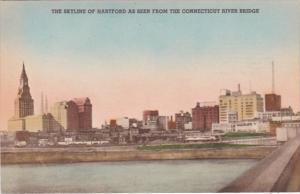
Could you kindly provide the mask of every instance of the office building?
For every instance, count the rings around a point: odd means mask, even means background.
[[[158,120],[159,114],[158,110],[146,110],[144,111],[143,112],[143,128],[146,129],[157,130],[158,128]]]
[[[190,113],[189,112],[185,112],[181,111],[179,113],[175,113],[175,119],[176,125],[176,129],[184,130],[186,128],[183,126],[186,126],[184,125],[192,121],[192,117]]]
[[[200,103],[197,103],[196,107],[192,109],[192,126],[194,130],[202,130],[200,131],[211,130],[212,128],[212,123],[218,123],[219,121],[219,107],[218,105],[212,106],[200,106]]]
[[[238,91],[234,92],[232,92],[228,90],[226,90],[226,94],[219,97],[219,119],[221,123],[228,123],[229,119],[228,114],[233,111],[237,113],[237,119],[238,121],[247,120],[253,119],[257,117],[259,112],[263,112],[263,99],[260,94],[255,93],[257,92],[252,92],[248,94],[242,94],[240,87],[238,87]]]
[[[273,93],[271,94],[266,94],[265,97],[265,111],[271,112],[276,111],[280,111],[281,107],[281,96],[279,95],[273,94]]]

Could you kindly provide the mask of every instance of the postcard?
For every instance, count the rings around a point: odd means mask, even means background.
[[[300,192],[300,0],[253,0],[247,1],[237,0],[213,1],[203,0],[175,0],[141,1],[133,0],[107,1],[0,1],[0,128],[1,150],[1,193],[175,193],[260,192]]]

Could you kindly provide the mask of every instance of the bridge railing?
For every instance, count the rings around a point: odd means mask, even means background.
[[[299,135],[284,144],[258,163],[258,164],[243,174],[230,184],[224,188],[219,191],[221,192],[282,192],[286,191],[289,180],[294,168],[299,161],[300,151],[300,137]]]

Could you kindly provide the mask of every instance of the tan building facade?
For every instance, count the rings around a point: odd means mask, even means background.
[[[72,130],[83,129],[92,129],[92,105],[89,98],[76,98],[72,100],[68,101],[64,101],[55,103],[51,109],[51,113],[42,114],[40,115],[34,115],[34,102],[31,96],[28,82],[28,78],[26,73],[24,63],[23,68],[21,74],[17,97],[15,101],[15,113],[12,118],[8,120],[8,130],[15,131],[21,131],[25,130],[33,132],[42,131],[46,132],[61,131],[68,129],[74,129]]]
[[[226,91],[226,94],[219,97],[219,119],[220,123],[227,123],[229,122],[228,115],[231,112],[236,112],[237,114],[237,121],[248,120],[253,119],[257,117],[259,112],[263,112],[264,107],[263,100],[263,99],[260,94],[255,93],[257,92],[252,92],[249,94],[244,94],[239,90],[235,92]]]
[[[79,129],[79,119],[78,108],[76,104],[72,101],[63,101],[59,102],[56,102],[51,109],[51,111],[50,111],[54,119],[55,120],[53,125],[54,129],[58,130],[75,129]]]
[[[8,120],[8,130],[11,131],[19,131],[27,129],[25,127],[25,119],[23,118],[12,118]]]
[[[46,114],[36,115],[25,117],[25,122],[26,130],[33,132],[44,131],[44,132],[48,132],[53,131],[53,126],[54,120],[51,114]]]
[[[28,79],[26,72],[24,63],[23,62],[22,70],[20,78],[18,91],[17,96],[14,103],[15,107],[15,112],[14,116],[10,119],[8,121],[8,130],[13,131],[17,131],[26,130],[26,117],[34,114],[34,102],[32,98],[30,93],[30,89]]]

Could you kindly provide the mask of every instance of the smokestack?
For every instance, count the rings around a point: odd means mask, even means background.
[[[274,63],[272,60],[272,92],[274,95],[275,91],[275,81],[274,68]]]
[[[48,113],[48,103],[47,94],[45,97],[45,113]]]
[[[41,114],[44,114],[44,99],[43,92],[41,92]]]
[[[240,89],[240,84],[238,84],[238,92],[242,91]]]

